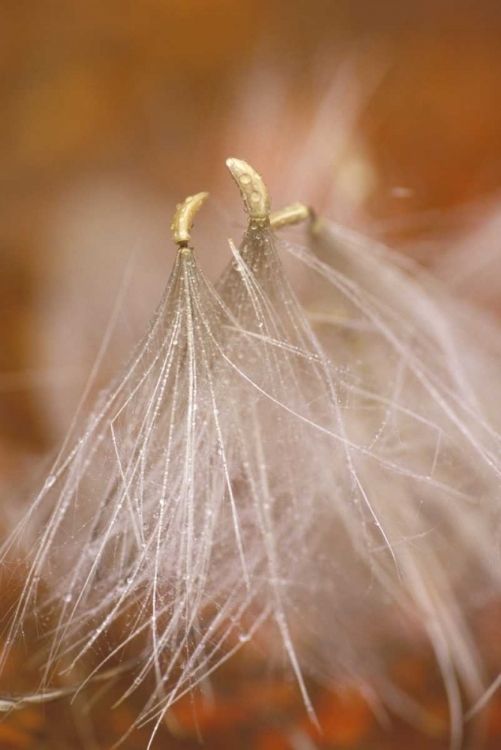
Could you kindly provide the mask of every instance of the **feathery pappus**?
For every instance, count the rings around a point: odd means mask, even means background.
[[[61,676],[79,675],[79,688],[113,675],[117,661],[132,674],[123,700],[146,684],[154,685],[132,728],[150,723],[153,737],[171,707],[249,642],[258,644],[268,669],[283,670],[294,676],[312,723],[317,721],[307,682],[352,681],[404,713],[406,699],[399,700],[386,673],[383,642],[412,643],[419,633],[431,642],[449,700],[452,748],[462,746],[464,712],[484,695],[488,675],[470,621],[471,613],[499,592],[501,441],[500,330],[407,261],[320,217],[299,203],[272,214],[269,194],[261,176],[245,161],[230,158],[226,164],[240,191],[250,223],[239,246],[230,241],[232,261],[214,286],[201,271],[191,244],[192,223],[208,194],[197,193],[178,206],[171,229],[178,251],[167,288],[145,334],[124,369],[100,395],[79,435],[67,438],[41,490],[0,548],[2,569],[22,572],[20,595],[5,619],[1,667],[30,617],[36,619],[40,636],[41,685],[37,694],[0,701],[3,710],[68,694],[57,686]],[[296,222],[306,225],[304,241],[283,240],[281,231]],[[283,261],[307,282],[299,299],[284,269]]]

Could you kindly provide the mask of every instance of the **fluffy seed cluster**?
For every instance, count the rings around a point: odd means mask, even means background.
[[[99,398],[78,439],[61,451],[42,489],[1,549],[2,564],[11,568],[17,558],[26,571],[22,592],[7,624],[3,660],[33,611],[41,624],[44,684],[49,687],[60,673],[84,668],[88,680],[110,669],[116,659],[134,658],[135,675],[127,695],[152,676],[155,687],[137,722],[158,726],[170,706],[249,640],[263,642],[270,663],[289,665],[314,720],[304,678],[364,680],[379,687],[383,700],[385,681],[381,645],[385,638],[413,638],[419,628],[431,641],[448,691],[454,744],[461,742],[462,691],[474,702],[484,691],[483,667],[468,619],[471,609],[499,588],[498,536],[500,531],[501,435],[500,331],[388,251],[330,223],[315,221],[302,245],[281,240],[266,218],[251,217],[249,228],[217,285],[210,285],[185,242],[179,250],[168,286],[146,333],[124,370]],[[307,291],[299,302],[286,277],[283,258]]]

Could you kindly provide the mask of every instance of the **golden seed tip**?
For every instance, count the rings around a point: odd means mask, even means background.
[[[191,231],[194,222],[195,216],[209,195],[207,192],[201,192],[188,197],[181,203],[176,206],[176,211],[171,225],[171,229],[174,243],[180,246],[185,246],[191,241]]]
[[[273,230],[277,230],[283,227],[289,226],[308,221],[313,221],[315,215],[313,210],[308,206],[299,202],[287,206],[280,210],[272,213],[270,216],[270,225]]]
[[[269,216],[271,203],[269,194],[266,186],[261,176],[256,170],[243,160],[235,158],[227,158],[226,164],[233,178],[239,189],[243,199],[245,209],[251,219],[258,220],[266,220]]]

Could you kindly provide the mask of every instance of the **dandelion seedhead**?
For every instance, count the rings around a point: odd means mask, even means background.
[[[250,640],[260,644],[271,667],[289,666],[314,722],[305,676],[332,683],[341,678],[372,685],[389,701],[382,644],[390,640],[411,641],[419,630],[429,638],[442,672],[450,703],[453,745],[460,747],[463,691],[474,702],[484,689],[483,665],[468,618],[481,590],[486,597],[499,589],[497,550],[501,472],[499,334],[453,300],[423,274],[349,232],[316,217],[300,203],[272,214],[267,185],[245,161],[230,158],[226,164],[240,191],[250,221],[239,248],[230,240],[232,260],[214,287],[202,273],[190,244],[193,220],[208,194],[199,193],[178,206],[171,231],[179,249],[167,288],[145,335],[122,372],[101,395],[75,443],[64,445],[44,485],[0,551],[4,566],[18,560],[24,575],[21,593],[7,623],[3,659],[33,613],[42,633],[43,690],[48,690],[61,674],[85,674],[84,684],[110,671],[116,659],[133,659],[134,676],[124,698],[144,684],[154,685],[134,727],[150,721],[155,732],[170,707]],[[310,291],[300,303],[285,274],[282,256],[298,268]],[[280,240],[277,230],[307,219],[306,245]]]

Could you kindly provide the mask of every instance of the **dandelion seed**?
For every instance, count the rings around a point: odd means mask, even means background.
[[[135,654],[135,672],[124,699],[153,677],[155,688],[133,726],[151,722],[155,731],[174,702],[202,681],[250,640],[262,643],[270,665],[289,664],[313,721],[316,717],[308,695],[306,675],[325,681],[348,679],[379,686],[383,699],[396,703],[384,669],[383,642],[412,640],[417,627],[428,635],[443,675],[450,702],[453,746],[460,747],[462,713],[461,690],[474,702],[483,690],[483,667],[467,616],[475,604],[470,592],[482,585],[487,594],[500,588],[495,556],[501,474],[498,351],[491,329],[482,323],[485,341],[469,329],[468,314],[436,286],[382,249],[365,246],[354,234],[318,219],[300,203],[273,214],[266,185],[258,173],[242,160],[230,159],[227,165],[241,192],[250,223],[238,248],[230,241],[233,259],[214,289],[201,272],[190,244],[191,225],[207,194],[192,196],[178,207],[172,229],[178,253],[167,288],[147,332],[124,371],[104,393],[74,446],[63,451],[27,515],[2,548],[2,561],[21,549],[28,559],[26,579],[7,634],[10,640],[19,635],[30,611],[51,619],[44,665],[44,686],[59,673],[83,668],[89,682],[104,672],[113,658]],[[313,295],[300,304],[285,274],[280,255],[285,253],[312,283]],[[308,218],[307,247],[280,240],[278,230]]]
[[[305,550],[306,529],[296,525],[305,479],[311,480],[314,460],[305,475],[306,458],[301,458],[301,430],[310,431],[311,413],[293,368],[309,361],[301,350],[277,338],[267,301],[253,298],[253,286],[248,278],[232,313],[201,274],[189,245],[189,226],[205,195],[197,195],[178,207],[172,232],[179,250],[168,288],[147,333],[121,377],[104,393],[75,447],[62,455],[28,514],[4,548],[4,555],[41,520],[43,529],[35,536],[26,581],[9,631],[18,634],[35,601],[39,619],[49,613],[55,625],[49,634],[44,683],[59,671],[68,672],[97,654],[105,641],[108,654],[89,675],[89,679],[113,657],[133,649],[144,656],[129,694],[153,673],[158,687],[137,721],[160,720],[169,705],[242,644],[251,639],[267,620],[274,620],[299,680],[303,683],[286,616],[288,586]],[[277,443],[284,453],[280,467],[266,464]],[[286,394],[294,410],[301,409],[304,421],[297,429],[295,413],[278,400]],[[259,338],[253,334],[266,321]],[[254,312],[242,318],[243,307]],[[247,623],[243,639],[241,623]]]
[[[499,525],[500,473],[499,380],[492,367],[499,355],[498,332],[474,315],[476,330],[468,331],[472,311],[453,302],[444,290],[413,269],[414,281],[390,253],[363,244],[355,235],[324,222],[312,221],[309,241],[313,251],[277,241],[262,215],[253,215],[251,201],[244,195],[251,224],[235,261],[244,265],[256,288],[249,294],[269,337],[313,355],[324,390],[323,413],[315,412],[316,448],[323,456],[320,471],[315,473],[317,489],[325,476],[328,504],[315,497],[314,504],[332,544],[345,534],[352,546],[311,568],[301,594],[301,611],[316,636],[304,651],[295,637],[303,668],[311,673],[316,659],[322,673],[339,674],[339,643],[343,643],[344,670],[350,647],[357,651],[352,674],[364,675],[374,660],[367,631],[353,632],[354,610],[359,605],[367,618],[371,611],[379,623],[385,622],[384,601],[393,612],[393,629],[399,614],[420,623],[430,639],[443,675],[451,709],[452,745],[460,746],[462,715],[460,685],[474,701],[483,691],[483,667],[468,618],[474,603],[470,594],[482,585],[486,592],[499,588],[499,573],[493,562]],[[304,274],[310,273],[316,293],[315,305],[326,305],[323,322],[310,327],[283,276],[276,254],[281,245],[299,262]],[[354,582],[360,566],[371,572],[376,600],[341,596],[348,579],[339,581],[334,571],[344,561]],[[316,614],[313,610],[312,581],[327,580],[336,582]],[[242,190],[241,174],[249,174],[249,165],[230,159],[229,166]],[[242,293],[232,284],[229,271],[219,288],[223,297]],[[337,633],[322,628],[323,618],[337,619]],[[257,301],[260,295],[269,304],[268,319]],[[250,307],[232,302],[244,320]],[[310,548],[321,551],[320,537]],[[314,479],[304,497],[311,498]],[[358,591],[364,591],[363,577],[359,580]],[[287,408],[284,388],[280,402]],[[485,403],[485,383],[491,386]],[[342,505],[358,508],[350,514]]]
[[[454,746],[460,746],[462,716],[459,684],[474,702],[483,691],[484,669],[469,621],[480,589],[488,596],[499,589],[499,570],[495,561],[500,518],[499,514],[501,457],[499,397],[500,383],[495,362],[499,362],[499,330],[465,305],[460,305],[425,274],[381,248],[375,248],[353,233],[327,222],[316,223],[310,236],[310,249],[288,244],[286,248],[305,270],[312,271],[315,296],[308,304],[315,331],[323,350],[343,371],[346,436],[357,446],[357,468],[390,541],[399,571],[398,587],[430,638],[446,683],[451,707]]]
[[[206,196],[200,193],[179,206],[173,225],[174,239],[180,248],[168,287],[146,335],[123,373],[103,395],[81,438],[53,468],[51,476],[18,529],[4,547],[4,555],[35,526],[43,526],[33,544],[26,581],[9,632],[14,636],[36,601],[38,615],[49,611],[54,619],[44,680],[63,668],[67,671],[90,655],[105,638],[117,654],[124,648],[147,649],[138,685],[153,669],[160,688],[171,679],[180,658],[195,650],[192,672],[205,661],[204,643],[190,646],[203,626],[204,610],[217,608],[219,588],[241,591],[242,569],[248,579],[241,529],[229,474],[228,449],[220,415],[227,410],[221,388],[214,379],[214,361],[219,352],[218,334],[231,317],[199,270],[189,245],[190,222]],[[237,547],[241,563],[229,580],[213,581],[212,564],[224,545]],[[40,588],[41,579],[50,592],[44,595]]]

